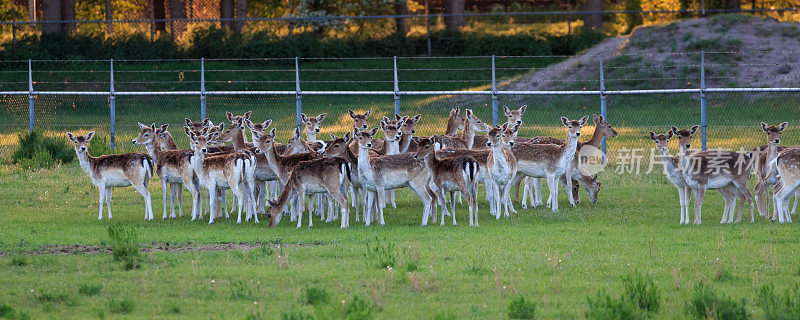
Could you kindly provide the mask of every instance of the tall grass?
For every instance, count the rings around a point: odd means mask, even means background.
[[[109,242],[114,260],[123,262],[125,270],[130,270],[140,268],[142,256],[139,246],[136,229],[131,227],[127,227],[120,223],[118,223],[108,227]]]

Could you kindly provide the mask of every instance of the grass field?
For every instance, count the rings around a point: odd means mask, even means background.
[[[341,318],[342,309],[354,320],[358,311],[380,319],[508,318],[509,305],[521,296],[534,303],[537,318],[585,318],[599,308],[589,300],[622,294],[626,278],[638,272],[653,277],[661,307],[657,312],[637,313],[636,317],[679,319],[690,317],[697,283],[708,284],[712,291],[744,304],[745,313],[759,320],[770,315],[756,293],[770,283],[782,292],[800,284],[797,226],[775,224],[756,217],[755,224],[718,225],[723,203],[717,192],[708,192],[702,226],[679,226],[677,192],[659,171],[641,175],[619,174],[609,170],[599,175],[603,185],[597,204],[584,201],[572,209],[561,192],[561,213],[553,214],[548,208],[522,209],[511,219],[495,220],[488,215],[487,204],[480,196],[480,228],[467,227],[466,206],[458,206],[458,226],[420,226],[422,209],[417,198],[407,190],[398,192],[398,209],[387,209],[387,225],[366,227],[351,220],[351,228],[341,231],[336,223],[315,222],[313,229],[297,229],[287,221],[275,228],[220,219],[213,225],[181,219],[145,222],[142,198],[130,188],[115,190],[113,200],[114,220],[97,221],[97,192],[76,162],[47,169],[25,170],[7,161],[19,133],[27,126],[27,97],[0,97],[0,191],[0,318],[175,318],[324,319]],[[709,147],[751,148],[765,140],[756,122],[776,123],[798,117],[797,94],[710,95],[709,100]],[[688,126],[699,123],[699,101],[690,95],[609,96],[609,121],[621,135],[608,142],[612,165],[619,150],[651,147],[647,131],[666,132],[669,125]],[[37,96],[37,128],[60,139],[66,130],[99,131],[94,150],[108,149],[107,97],[55,97]],[[196,118],[200,106],[196,97],[117,97],[118,152],[144,150],[129,144],[136,132],[136,121],[174,124],[172,132],[181,147],[187,143],[177,127],[185,116]],[[502,105],[530,105],[521,136],[548,135],[560,137],[565,133],[556,121],[561,114],[573,118],[599,112],[599,97],[502,97]],[[209,114],[216,123],[227,109],[236,113],[254,109],[254,120],[275,119],[284,137],[294,122],[294,97],[210,97]],[[310,114],[330,113],[322,132],[343,133],[349,124],[346,108],[364,110],[373,106],[376,116],[392,114],[391,97],[303,97],[304,110]],[[474,108],[484,120],[492,119],[489,99],[445,97],[402,98],[402,113],[423,113],[417,134],[441,133],[447,110],[456,105]],[[142,253],[139,267],[129,271],[109,253],[85,254],[85,246],[115,245],[108,228],[119,225],[137,231],[136,241],[146,248],[174,247],[178,249]],[[160,182],[151,183],[155,217],[162,215]],[[786,146],[800,144],[792,122],[781,138]],[[82,254],[34,254],[53,250],[78,251]],[[187,212],[192,207],[186,191],[182,202]],[[585,127],[582,140],[588,139],[593,127]],[[643,167],[648,165],[650,149],[645,149]]]

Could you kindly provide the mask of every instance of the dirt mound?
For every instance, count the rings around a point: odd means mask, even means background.
[[[142,244],[142,252],[177,252],[200,251],[216,251],[239,250],[251,250],[266,247],[278,248],[280,245],[273,243],[227,243],[205,244],[176,244],[167,242],[163,243],[152,242],[147,244]],[[22,254],[29,255],[65,255],[88,254],[111,253],[110,247],[76,244],[74,245],[46,245],[34,250],[25,250]],[[314,246],[319,245],[317,242],[312,244],[282,244],[283,247],[293,247]],[[13,254],[12,252],[0,251],[0,257]]]
[[[761,18],[737,14],[729,14],[699,19],[687,20],[666,25],[641,27],[628,36],[608,39],[579,56],[546,68],[533,70],[519,79],[505,86],[505,90],[598,90],[598,58],[603,56],[607,90],[633,89],[698,88],[700,76],[700,52],[705,50],[706,76],[706,87],[796,87],[800,82],[800,65],[797,58],[800,47],[800,24],[779,22],[771,18]]]

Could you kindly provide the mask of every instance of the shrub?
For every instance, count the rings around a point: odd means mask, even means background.
[[[534,319],[536,306],[533,301],[529,301],[523,296],[518,296],[510,302],[508,308],[508,317],[511,319]]]
[[[8,318],[12,317],[15,313],[14,308],[7,304],[3,303],[1,304],[0,305],[0,317],[4,318]]]
[[[135,228],[127,228],[118,223],[108,227],[109,243],[112,250],[112,254],[115,261],[122,261],[126,270],[130,270],[138,268],[141,266],[141,254],[137,240],[137,234]]]
[[[230,298],[233,300],[242,300],[251,301],[255,299],[255,295],[252,289],[244,282],[240,280],[231,281],[231,291]]]
[[[328,303],[330,299],[327,292],[323,288],[309,287],[305,289],[304,303],[311,305],[316,305],[324,303]]]
[[[59,164],[71,162],[75,157],[74,150],[66,143],[66,138],[62,139],[47,137],[38,132],[33,132],[18,135],[18,146],[12,155],[12,162],[24,168],[35,169],[48,167]]]
[[[750,319],[750,315],[747,311],[746,306],[746,301],[743,299],[738,302],[730,298],[723,296],[718,296],[706,283],[699,282],[694,287],[692,296],[687,306],[688,312],[696,318],[701,319],[736,320],[743,319]]]
[[[644,318],[642,314],[630,300],[623,298],[615,298],[604,291],[597,292],[595,299],[588,295],[587,300],[589,308],[586,313],[586,318],[591,319],[605,319],[609,320],[616,319],[639,319]]]
[[[88,296],[94,296],[100,293],[101,289],[102,289],[102,285],[98,284],[81,284],[78,291],[80,294]]]
[[[796,285],[794,289],[787,289],[782,296],[777,293],[773,284],[769,284],[760,288],[757,294],[757,301],[758,305],[763,311],[765,319],[769,320],[800,319],[800,289]]]
[[[128,298],[118,299],[113,299],[109,301],[109,310],[113,313],[118,313],[127,314],[132,312],[135,308],[135,302]]]
[[[630,299],[639,309],[650,312],[658,312],[660,307],[661,297],[661,292],[656,286],[654,280],[649,275],[636,272],[626,276],[623,280],[624,293],[624,298]]]
[[[343,318],[354,320],[364,320],[373,319],[375,315],[374,314],[376,310],[375,306],[370,302],[366,300],[362,299],[358,296],[354,296],[353,300],[345,305],[345,317]]]
[[[395,244],[391,242],[387,242],[384,238],[383,242],[375,238],[374,245],[367,243],[367,247],[364,256],[367,264],[380,268],[394,267],[397,265],[398,255]]]
[[[41,302],[51,302],[56,303],[61,302],[65,302],[70,297],[65,293],[61,292],[57,293],[49,292],[36,292],[35,295],[36,299]]]
[[[455,320],[459,318],[455,315],[450,313],[440,312],[436,314],[430,319],[435,320]]]

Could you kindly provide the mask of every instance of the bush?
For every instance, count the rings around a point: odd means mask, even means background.
[[[141,266],[141,253],[137,239],[137,234],[135,228],[127,228],[118,223],[108,227],[108,233],[110,238],[109,243],[112,250],[112,254],[115,261],[122,261],[126,270],[130,270],[138,268]]]
[[[535,319],[535,311],[536,307],[534,301],[529,301],[523,296],[518,296],[511,301],[508,307],[508,317],[511,319]]]
[[[637,272],[628,275],[623,279],[624,297],[631,300],[640,310],[651,312],[658,312],[660,307],[661,297],[661,292],[656,286],[654,280],[648,275]]]
[[[374,318],[374,314],[376,310],[375,306],[371,302],[362,299],[357,296],[354,296],[353,300],[345,305],[345,319],[358,320],[366,320]]]
[[[305,289],[304,303],[311,305],[316,305],[324,303],[328,303],[330,299],[327,292],[323,288],[309,287]]]
[[[367,265],[371,265],[379,268],[396,267],[398,260],[398,253],[396,249],[395,244],[386,240],[381,240],[375,239],[373,246],[368,243],[364,255]]]
[[[609,320],[616,319],[640,319],[644,318],[642,312],[638,310],[636,306],[629,300],[624,298],[615,298],[604,291],[597,292],[595,299],[588,295],[587,300],[589,308],[586,313],[586,318],[591,319],[605,319]]]
[[[589,308],[587,312],[587,318],[594,319],[638,319],[645,318],[650,314],[656,313],[660,310],[661,296],[661,292],[657,287],[653,279],[647,274],[637,272],[633,272],[623,277],[623,293],[616,299],[604,291],[600,291],[595,297],[587,297]]]
[[[79,287],[78,291],[80,294],[88,296],[94,296],[100,293],[101,289],[102,289],[102,285],[98,284],[83,284]]]
[[[240,280],[231,281],[231,291],[230,298],[233,300],[241,300],[252,301],[255,299],[255,295],[252,289],[248,285],[248,284]]]
[[[18,146],[12,155],[12,162],[22,167],[32,169],[50,167],[54,165],[69,163],[76,157],[73,148],[68,145],[65,138],[61,139],[46,137],[38,132],[33,132],[18,135]]]
[[[746,306],[746,301],[743,299],[738,302],[730,298],[723,296],[718,296],[706,283],[700,282],[694,286],[693,295],[687,307],[689,313],[696,318],[701,319],[736,320],[743,319],[750,319],[750,315],[747,311]]]
[[[796,287],[791,290],[787,289],[783,295],[779,295],[772,284],[768,284],[759,289],[757,296],[757,301],[758,305],[763,311],[765,319],[769,320],[800,319],[800,288]]]
[[[119,300],[115,299],[109,300],[109,308],[112,313],[118,313],[127,314],[132,312],[135,308],[135,302],[128,298],[124,298]]]

